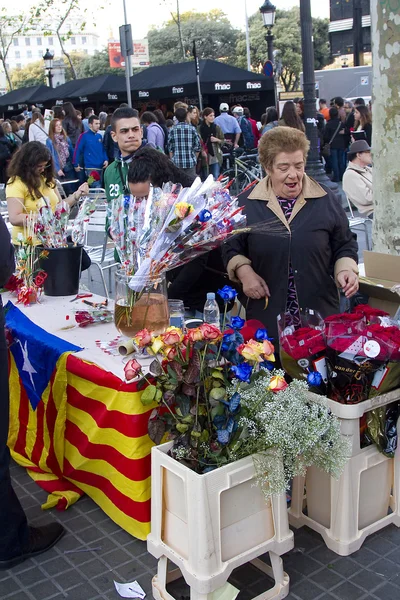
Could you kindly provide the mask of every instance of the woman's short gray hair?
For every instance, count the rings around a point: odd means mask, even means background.
[[[276,156],[282,152],[291,153],[301,150],[304,156],[304,160],[306,160],[310,145],[310,143],[302,131],[290,127],[278,126],[270,130],[263,135],[258,145],[260,161],[263,167],[267,170],[271,170],[273,166]]]

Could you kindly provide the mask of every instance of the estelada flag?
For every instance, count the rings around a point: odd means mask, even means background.
[[[5,307],[5,326],[10,330],[13,341],[10,348],[28,397],[33,409],[36,409],[55,369],[58,360],[64,352],[79,352],[82,348],[51,334],[35,324],[17,307],[10,300]]]

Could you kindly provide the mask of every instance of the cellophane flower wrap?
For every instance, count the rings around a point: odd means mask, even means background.
[[[34,231],[37,238],[42,245],[46,248],[59,248],[67,246],[67,234],[69,214],[70,210],[69,205],[64,201],[60,201],[53,212],[48,202],[38,210]]]
[[[325,319],[327,343],[327,361],[329,384],[329,397],[338,402],[346,404],[355,404],[366,400],[369,396],[375,373],[383,366],[390,356],[390,349],[388,344],[379,344],[373,331],[367,329],[366,317],[359,311],[358,313],[333,315]]]
[[[254,338],[245,340],[240,331],[245,328],[243,319],[234,318],[225,333],[213,325],[205,324],[186,332],[171,326],[162,335],[154,336],[147,330],[140,331],[133,340],[139,351],[155,355],[148,375],[144,376],[137,361],[127,363],[125,373],[127,381],[142,378],[137,384],[139,389],[147,384],[141,395],[142,404],[155,407],[149,421],[149,435],[156,444],[166,439],[173,439],[172,457],[198,473],[203,474],[246,456],[253,456],[257,479],[266,496],[285,492],[293,476],[304,473],[307,466],[314,464],[336,477],[340,475],[350,454],[349,441],[341,437],[339,421],[323,403],[323,397],[317,404],[309,400],[307,383],[298,381],[287,384],[282,371],[271,370],[274,364],[274,347],[265,329],[257,328]]]
[[[131,288],[137,292],[141,292],[141,281],[158,277],[167,271],[183,265],[204,253],[214,249],[235,234],[245,231],[246,219],[242,212],[243,208],[238,206],[237,199],[232,198],[224,188],[210,176],[203,184],[198,178],[189,189],[167,183],[162,189],[152,188],[146,201],[121,197],[114,200],[112,205],[110,234],[115,242],[122,266],[126,266],[127,271],[133,275],[130,282]]]
[[[48,275],[40,268],[39,263],[40,259],[45,258],[49,253],[45,250],[38,249],[36,245],[35,232],[34,234],[36,220],[34,215],[30,214],[27,219],[24,225],[24,232],[18,235],[18,244],[16,247],[15,258],[16,268],[14,273],[6,284],[4,289],[17,295],[17,302],[26,306],[36,303],[41,296],[43,285]]]
[[[73,222],[71,236],[72,240],[75,245],[84,245],[86,237],[87,230],[89,223],[91,215],[95,212],[96,208],[96,198],[87,196],[83,201],[80,206],[77,214]]]
[[[380,350],[377,359],[383,361],[383,363],[374,376],[369,394],[369,398],[386,393],[400,386],[400,323],[394,321],[385,315],[380,315],[376,318],[381,322],[375,322],[366,326],[366,334],[369,339],[372,339],[379,344]]]
[[[326,344],[324,321],[319,313],[311,309],[300,310],[299,316],[294,316],[288,312],[281,313],[277,318],[278,326],[281,364],[286,373],[295,379],[305,379],[310,373],[317,372],[321,375],[322,381],[313,391],[320,393],[326,393],[327,389]]]

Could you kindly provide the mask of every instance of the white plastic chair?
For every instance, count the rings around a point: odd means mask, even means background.
[[[363,228],[365,233],[366,243],[367,250],[371,250],[371,246],[369,237],[368,226],[368,222],[371,222],[371,219],[364,217],[355,217],[352,206],[350,201],[346,193],[344,192],[346,199],[350,215],[348,218],[350,229]]]
[[[104,270],[109,270],[109,285],[111,289],[111,269],[115,266],[119,266],[114,257],[114,242],[108,236],[105,230],[107,210],[107,202],[104,190],[98,189],[94,190],[90,190],[89,195],[96,197],[96,210],[90,217],[86,230],[85,249],[91,260],[91,267],[96,266],[99,270],[106,297],[109,298],[109,294],[104,275]],[[98,237],[100,233],[103,237],[102,244],[97,244],[91,245],[91,237]]]

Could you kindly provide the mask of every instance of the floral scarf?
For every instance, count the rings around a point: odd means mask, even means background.
[[[63,134],[54,134],[54,142],[55,148],[58,154],[60,166],[61,171],[65,166],[69,159],[69,148],[67,140]]]

